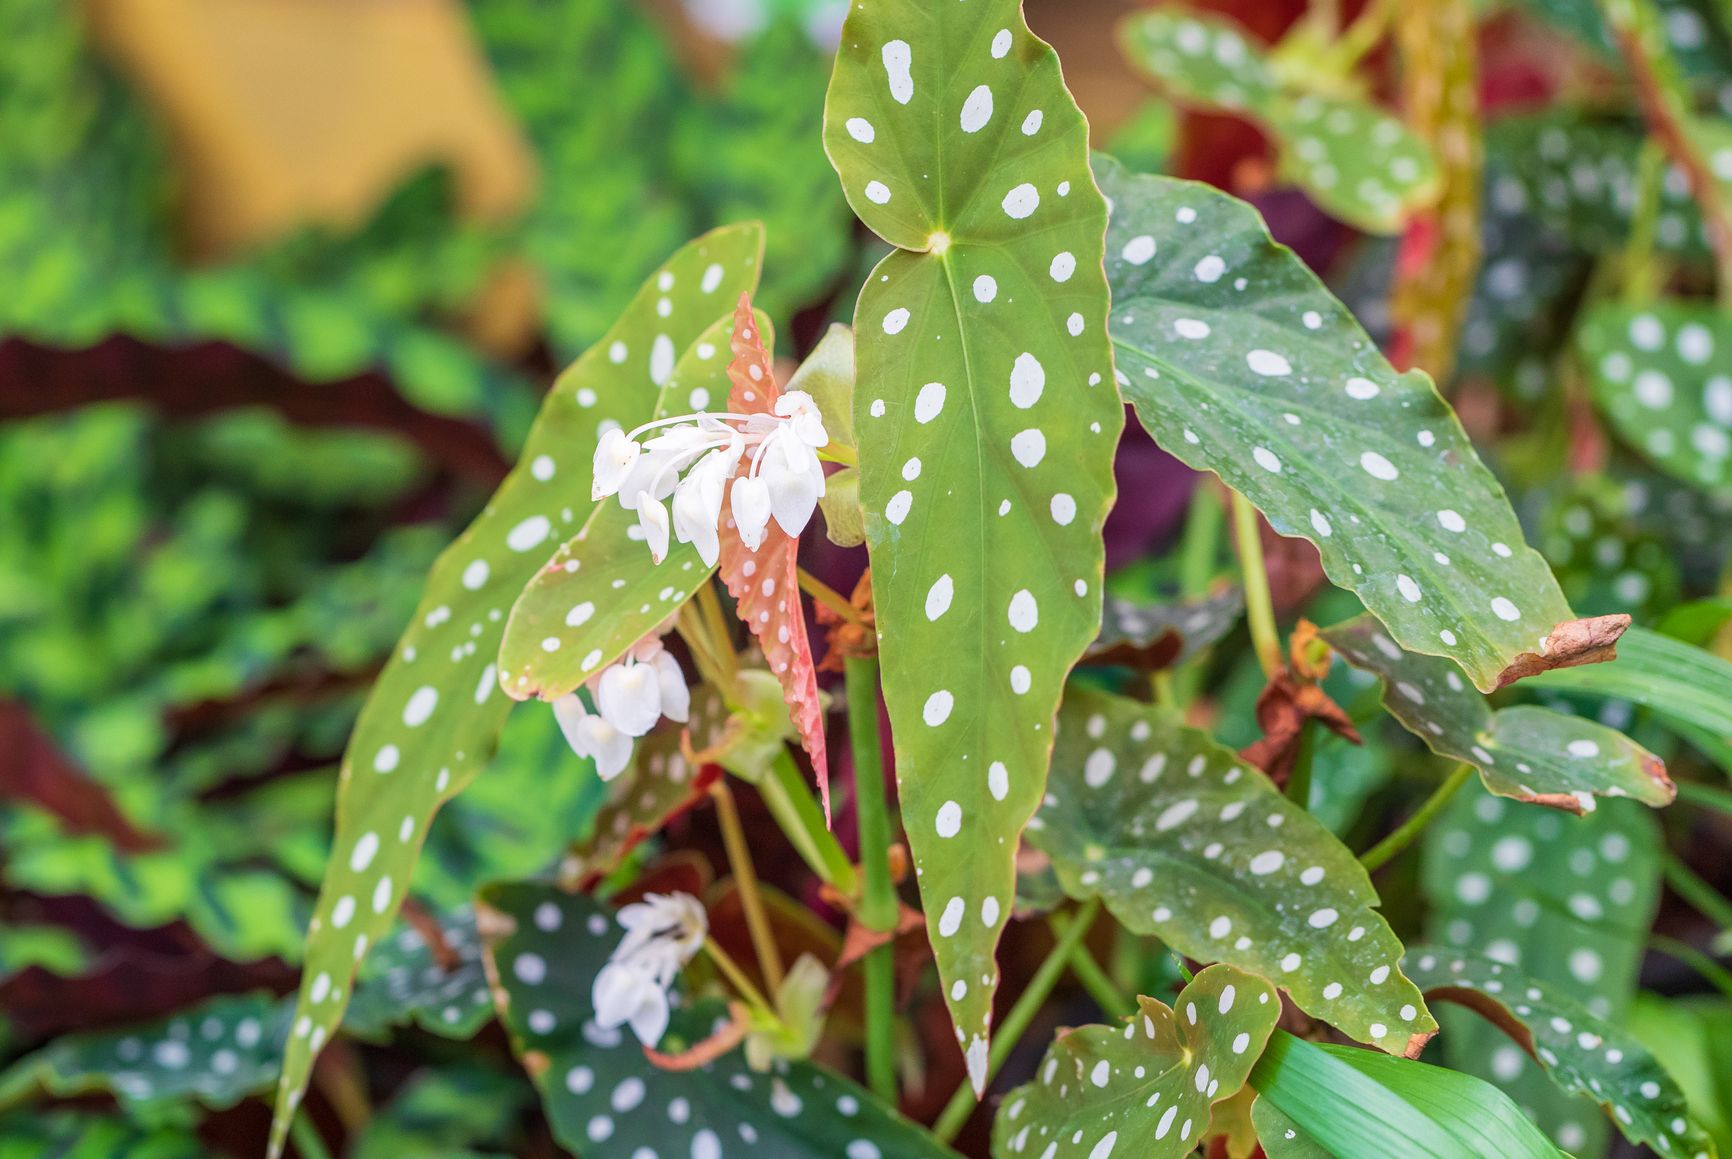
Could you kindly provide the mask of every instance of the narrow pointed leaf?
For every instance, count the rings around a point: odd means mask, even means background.
[[[1384,684],[1384,704],[1400,723],[1438,754],[1474,764],[1488,790],[1500,796],[1581,812],[1595,807],[1594,796],[1628,796],[1655,806],[1669,804],[1676,792],[1660,759],[1622,733],[1592,720],[1533,705],[1519,705],[1494,711],[1483,695],[1467,685],[1455,665],[1446,660],[1402,651],[1391,641],[1375,617],[1363,615],[1322,632],[1324,639],[1356,666],[1378,673]]]
[[[798,540],[771,519],[755,552],[746,548],[737,530],[729,498],[724,501],[718,574],[736,603],[736,612],[755,638],[769,668],[782,687],[790,718],[812,763],[826,813],[829,817],[829,786],[824,714],[816,677],[816,667],[808,639],[798,579]],[[748,300],[741,296],[730,341],[732,357],[727,373],[731,388],[727,405],[731,413],[772,415],[782,391],[776,386],[768,342],[753,323]]]
[[[1476,954],[1415,946],[1408,959],[1408,972],[1430,998],[1467,1006],[1487,1018],[1529,1051],[1560,1090],[1589,1097],[1602,1106],[1621,1132],[1633,1143],[1651,1145],[1660,1153],[1692,1156],[1715,1153],[1715,1145],[1702,1126],[1692,1120],[1683,1093],[1658,1059],[1619,1026],[1594,1016],[1576,1001],[1504,964]]]
[[[1051,747],[1052,722],[1066,675],[1098,630],[1104,555],[1100,531],[1113,491],[1111,464],[1123,412],[1112,386],[1101,260],[1106,208],[1088,169],[1086,124],[1064,85],[1055,53],[1027,30],[1016,0],[931,4],[909,0],[885,0],[849,10],[826,107],[825,143],[851,204],[867,225],[897,249],[871,273],[855,308],[858,382],[854,411],[886,697],[892,725],[901,805],[943,986],[977,1091],[983,1084],[997,971],[993,952],[1012,904],[1016,838],[1039,802]]]
[[[1335,1159],[1332,1153],[1322,1147],[1300,1129],[1297,1124],[1266,1099],[1260,1097],[1252,1104],[1251,1117],[1266,1159]]]
[[[434,812],[481,771],[496,744],[511,701],[497,691],[496,657],[511,601],[545,559],[555,530],[587,505],[593,454],[603,424],[642,422],[681,351],[726,310],[734,295],[756,283],[762,228],[749,224],[716,230],[681,249],[646,283],[605,338],[557,378],[526,441],[522,459],[482,513],[436,562],[413,620],[364,706],[342,762],[333,853],[310,928],[296,1029],[289,1041],[271,1134],[271,1154],[280,1154],[292,1116],[304,1092],[314,1055],[312,1031],[327,1038],[341,1020],[351,976],[369,946],[388,932]]]
[[[1564,1159],[1510,1099],[1493,1086],[1471,1076],[1425,1064],[1348,1047],[1316,1045],[1277,1030],[1249,1080],[1259,1095],[1334,1159],[1481,1159]]]
[[[1400,119],[1367,102],[1318,88],[1305,88],[1280,75],[1262,46],[1231,20],[1216,14],[1157,9],[1128,16],[1119,28],[1120,47],[1132,65],[1185,104],[1238,114],[1256,123],[1274,140],[1280,175],[1298,185],[1324,212],[1372,233],[1397,233],[1414,209],[1433,203],[1441,188],[1438,168],[1429,148]]]
[[[484,971],[473,908],[465,907],[437,919],[443,947],[437,953],[419,929],[408,925],[384,940],[370,956],[342,1022],[345,1032],[380,1038],[392,1028],[408,1022],[439,1036],[467,1042],[493,1017],[491,997]]]
[[[591,505],[587,492],[576,500],[589,514],[576,534],[565,542],[526,583],[512,607],[499,648],[500,681],[513,698],[556,700],[576,689],[673,616],[712,575],[694,545],[671,539],[664,559],[657,565],[644,541],[637,514],[620,506],[616,496]],[[724,398],[731,315],[720,315],[680,357],[650,411],[640,412],[640,421],[676,413],[694,397],[707,400]]]
[[[1116,353],[1125,395],[1157,442],[1193,467],[1213,471],[1257,504],[1279,533],[1312,540],[1332,581],[1357,593],[1404,648],[1453,658],[1479,687],[1490,691],[1523,653],[1545,651],[1542,641],[1572,614],[1542,558],[1523,543],[1520,527],[1500,486],[1481,463],[1454,415],[1422,371],[1397,375],[1351,315],[1289,250],[1274,243],[1254,209],[1205,185],[1129,174],[1109,158],[1101,158],[1098,174],[1115,207],[1108,245]]]
[[[1706,303],[1656,302],[1643,307],[1605,305],[1591,311],[1577,332],[1577,340],[1597,403],[1622,438],[1661,468],[1681,480],[1719,496],[1732,496],[1732,317]]]
[[[1170,1007],[1146,995],[1137,997],[1138,1011],[1122,1026],[1092,1025],[1060,1032],[1031,1081],[1008,1093],[994,1122],[992,1154],[997,1159],[1044,1155],[1057,1159],[1094,1159],[1112,1154],[1122,1140],[1126,1153],[1154,1159],[1191,1155],[1210,1126],[1212,1105],[1239,1092],[1274,1028],[1281,1009],[1274,987],[1264,978],[1219,964],[1200,971]]]
[[[287,1001],[260,994],[215,998],[173,1016],[133,1028],[62,1036],[49,1046],[15,1063],[0,1079],[0,1098],[5,1100],[36,1087],[59,1098],[105,1090],[113,1093],[130,1112],[146,1121],[159,1120],[176,1104],[195,1101],[218,1111],[234,1105],[246,1097],[267,1088],[277,1078],[282,1046],[288,1035],[291,1007]]]
[[[1363,868],[1337,838],[1235,754],[1153,706],[1073,687],[1066,697],[1046,803],[1029,829],[1028,842],[1049,856],[1066,892],[1078,899],[1099,895],[1127,929],[1160,938],[1181,953],[1201,961],[1220,961],[1270,977],[1304,1010],[1362,1041],[1399,1053],[1415,1052],[1436,1029],[1418,991],[1398,970],[1402,946],[1375,908],[1378,899]]]
[[[600,1028],[593,1020],[592,983],[623,934],[610,909],[588,897],[539,884],[515,883],[487,888],[483,894],[484,928],[492,930],[488,950],[498,1006],[516,1052],[536,1086],[557,1141],[585,1159],[640,1159],[644,1155],[711,1157],[757,1154],[785,1159],[869,1159],[872,1155],[934,1159],[952,1154],[845,1077],[808,1062],[778,1062],[767,1075],[751,1071],[740,1048],[693,1070],[669,1071],[654,1067],[629,1031]],[[663,1051],[705,1039],[727,1014],[724,1003],[703,999],[675,1011]]]

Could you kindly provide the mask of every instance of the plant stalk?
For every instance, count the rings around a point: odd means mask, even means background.
[[[1403,824],[1360,857],[1359,861],[1368,873],[1375,871],[1412,844],[1474,773],[1473,765],[1462,762],[1450,774]]]
[[[1134,1003],[1110,976],[1089,951],[1085,942],[1079,942],[1069,961],[1070,970],[1106,1016],[1113,1018],[1127,1015],[1134,1010]],[[1056,936],[1062,938],[1073,920],[1059,915],[1054,915],[1047,923]]]
[[[807,785],[804,775],[784,747],[774,758],[769,774],[758,784],[760,795],[792,845],[816,875],[843,896],[852,896],[858,886],[855,868],[826,824],[821,807]]]
[[[1069,925],[1038,968],[1006,1017],[994,1033],[988,1057],[988,1082],[1021,1038],[1047,998],[1077,947],[1097,916],[1100,905],[1099,898],[1092,898],[1076,911]],[[932,1133],[941,1143],[949,1143],[969,1118],[977,1102],[971,1084],[965,1080],[959,1086],[933,1125]]]
[[[1665,881],[1675,893],[1699,913],[1708,918],[1722,931],[1732,929],[1732,903],[1677,856],[1669,852],[1664,855],[1663,870]]]
[[[894,934],[899,909],[889,862],[891,832],[878,723],[879,662],[872,658],[848,658],[845,663],[845,683],[855,782],[857,828],[863,892],[857,917],[869,930]],[[869,950],[865,960],[866,1069],[869,1088],[893,1104],[896,1098],[894,1043],[895,1003],[893,941]]]
[[[717,966],[740,995],[752,1006],[773,1017],[779,1017],[778,1013],[765,996],[751,981],[738,964],[712,937],[707,937],[701,946],[703,950]]]
[[[716,806],[720,827],[758,963],[767,986],[772,993],[780,991],[783,979],[783,966],[759,888],[757,878],[731,790],[724,775],[717,780],[711,790]]]
[[[1246,497],[1234,490],[1230,500],[1244,588],[1248,622],[1254,650],[1266,677],[1272,677],[1282,668],[1280,644],[1260,539],[1257,511]]]
[[[817,602],[828,608],[849,623],[861,627],[865,623],[859,610],[845,597],[803,568],[797,568],[797,578],[800,589]]]

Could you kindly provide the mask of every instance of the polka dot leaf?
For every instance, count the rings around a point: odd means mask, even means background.
[[[943,988],[977,1090],[984,1082],[994,994],[999,978],[993,954],[1014,899],[1016,838],[1038,805],[1050,755],[1052,722],[1067,673],[1098,632],[1104,555],[1100,531],[1113,494],[1112,459],[1124,412],[1112,385],[1101,258],[1107,210],[1088,169],[1087,126],[1065,87],[1055,52],[1028,31],[1015,0],[941,4],[881,0],[849,9],[826,106],[824,142],[857,215],[896,249],[871,272],[857,302],[855,419],[865,524],[902,813]]]
[[[1170,1007],[1150,997],[1138,996],[1138,1012],[1122,1026],[1092,1025],[1060,1031],[1031,1081],[1008,1093],[993,1124],[993,1159],[1045,1156],[1049,1159],[1105,1159],[1115,1153],[1157,1159],[1190,1155],[1210,1128],[1212,1106],[1241,1090],[1272,1032],[1282,1009],[1274,987],[1265,979],[1224,964],[1201,970]]]
[[[1650,1145],[1660,1155],[1691,1157],[1712,1154],[1716,1148],[1701,1124],[1692,1119],[1683,1094],[1667,1070],[1639,1041],[1616,1025],[1593,1015],[1575,1000],[1501,962],[1475,954],[1439,948],[1415,947],[1408,958],[1408,973],[1432,1000],[1470,1007],[1498,1027],[1534,1056],[1549,1078],[1563,1091],[1588,1097],[1600,1105],[1630,1142]]]
[[[665,558],[657,565],[643,539],[636,512],[625,509],[612,497],[596,504],[577,534],[565,542],[526,584],[512,608],[499,649],[500,681],[513,698],[556,700],[572,692],[673,616],[711,575],[693,544],[670,539]],[[656,417],[679,413],[696,399],[722,406],[726,397],[731,320],[723,319],[706,330],[678,362],[664,386],[654,410]]]
[[[1046,803],[1028,830],[1028,843],[1048,855],[1066,892],[1079,901],[1098,894],[1121,923],[1135,933],[1159,937],[1175,950],[1200,962],[1220,961],[1273,978],[1302,1009],[1354,1038],[1396,1053],[1416,1052],[1436,1029],[1418,991],[1398,970],[1402,946],[1376,909],[1378,898],[1358,860],[1323,825],[1280,793],[1266,777],[1200,731],[1186,727],[1162,710],[1127,699],[1073,687],[1065,699]]]
[[[1732,497],[1732,317],[1705,303],[1675,301],[1636,307],[1608,304],[1592,310],[1577,330],[1576,339],[1597,403],[1620,436],[1662,470],[1717,497]]]
[[[1223,637],[1237,625],[1244,611],[1243,590],[1230,587],[1198,599],[1170,604],[1151,604],[1110,596],[1104,598],[1102,628],[1087,657],[1089,663],[1124,664],[1150,670],[1181,664]]]
[[[644,284],[610,332],[559,376],[547,395],[517,465],[484,510],[435,563],[413,619],[363,708],[341,765],[333,852],[308,935],[297,1026],[308,1030],[289,1039],[271,1137],[271,1155],[280,1154],[318,1049],[341,1020],[350,977],[370,945],[387,935],[435,811],[481,772],[496,744],[512,701],[497,690],[496,655],[511,602],[551,551],[555,528],[572,522],[588,503],[591,463],[600,432],[607,423],[635,424],[650,416],[658,385],[669,377],[680,353],[756,282],[763,239],[761,227],[754,224],[721,228],[686,245]]]
[[[630,1030],[604,1030],[593,1021],[592,981],[624,933],[609,909],[590,897],[531,882],[491,886],[483,892],[483,928],[491,931],[488,952],[499,1010],[516,1052],[537,1087],[557,1142],[585,1159],[717,1159],[755,1154],[787,1159],[934,1159],[952,1154],[845,1077],[808,1062],[778,1062],[768,1074],[750,1071],[739,1048],[695,1069],[668,1072],[651,1064]],[[660,1049],[669,1053],[705,1039],[727,1015],[723,1003],[703,999],[676,1010]]]
[[[218,997],[164,1019],[131,1028],[64,1035],[45,1048],[23,1058],[0,1076],[0,1102],[10,1103],[36,1089],[64,1099],[95,1091],[110,1091],[134,1118],[160,1122],[178,1114],[180,1105],[194,1101],[215,1110],[223,1110],[268,1087],[277,1077],[282,1046],[288,1035],[291,1004],[265,994]]]
[[[1281,69],[1234,21],[1220,16],[1166,9],[1136,12],[1120,23],[1119,44],[1129,62],[1183,104],[1240,115],[1263,128],[1275,145],[1279,175],[1303,189],[1318,207],[1340,220],[1372,233],[1398,233],[1414,210],[1434,203],[1443,186],[1432,150],[1399,119],[1370,103],[1324,89],[1324,83],[1304,84],[1307,69]]]
[[[1581,817],[1498,798],[1471,786],[1460,793],[1426,834],[1421,865],[1421,888],[1428,905],[1427,935],[1452,951],[1468,949],[1522,971],[1535,982],[1572,999],[1600,1020],[1620,1023],[1635,992],[1645,948],[1642,934],[1652,920],[1660,889],[1659,834],[1651,811],[1631,801],[1606,801],[1594,813]],[[1608,1131],[1604,1117],[1586,1101],[1563,1092],[1500,1031],[1467,1012],[1444,1006],[1437,1011],[1446,1029],[1440,1040],[1447,1065],[1497,1083],[1528,1109],[1552,1138],[1572,1153],[1592,1153]]]
[[[1402,651],[1390,640],[1375,617],[1363,615],[1322,632],[1324,639],[1356,666],[1376,673],[1384,683],[1384,704],[1395,718],[1434,752],[1474,765],[1487,789],[1500,796],[1557,807],[1578,813],[1595,808],[1595,796],[1628,796],[1655,806],[1669,804],[1676,792],[1660,759],[1616,730],[1592,720],[1533,705],[1520,705],[1494,710],[1482,695],[1467,685],[1455,665],[1446,660]]]
[[[1355,592],[1405,649],[1451,657],[1483,691],[1499,686],[1521,655],[1546,649],[1542,641],[1573,614],[1541,556],[1524,544],[1519,524],[1500,485],[1480,461],[1456,418],[1423,371],[1397,374],[1352,316],[1292,252],[1274,242],[1254,208],[1202,184],[1130,174],[1109,158],[1100,158],[1097,173],[1115,208],[1108,240],[1108,274],[1114,297],[1113,331],[1121,388],[1159,444],[1195,468],[1213,471],[1262,510],[1278,533],[1312,540],[1332,581]]]
[[[381,1038],[392,1028],[408,1023],[445,1038],[467,1041],[494,1017],[472,909],[466,907],[437,918],[442,945],[437,953],[417,927],[406,926],[381,942],[368,959],[343,1019],[343,1030],[362,1037]]]

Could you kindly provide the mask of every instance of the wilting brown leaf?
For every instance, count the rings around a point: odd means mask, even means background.
[[[0,797],[29,802],[56,816],[72,834],[101,834],[123,852],[138,853],[162,847],[161,839],[134,829],[105,788],[72,765],[51,738],[37,727],[27,708],[18,702],[0,700],[0,791]]]
[[[1616,659],[1616,643],[1632,622],[1628,614],[1616,614],[1561,622],[1541,642],[1541,651],[1520,653],[1498,676],[1495,687],[1501,688],[1521,679],[1554,669],[1610,661]]]
[[[1302,619],[1289,639],[1289,664],[1271,678],[1256,702],[1255,716],[1265,736],[1242,750],[1240,756],[1263,771],[1278,785],[1285,785],[1297,756],[1306,720],[1313,719],[1354,744],[1362,742],[1348,715],[1325,694],[1318,683],[1329,671],[1329,650],[1319,637],[1315,625]]]

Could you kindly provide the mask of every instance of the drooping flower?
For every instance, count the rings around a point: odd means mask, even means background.
[[[771,517],[792,537],[803,531],[826,487],[818,450],[830,442],[816,401],[805,391],[789,391],[775,401],[773,414],[699,413],[658,420],[625,433],[612,429],[603,436],[595,455],[592,496],[597,499],[617,494],[623,507],[635,511],[656,563],[665,558],[670,535],[695,545],[706,566],[714,566],[719,556],[719,535],[725,499],[730,500],[743,543],[755,550]],[[672,528],[662,501],[673,495]],[[662,432],[640,444],[635,439],[658,427]]]
[[[696,954],[707,936],[707,917],[701,904],[689,894],[678,893],[645,895],[644,900],[622,907],[617,916],[626,933],[593,983],[592,996],[597,1024],[606,1029],[628,1024],[643,1044],[654,1048],[667,1028],[669,1013],[667,991],[680,970]]]
[[[635,739],[648,733],[663,716],[682,724],[689,719],[690,693],[678,661],[665,649],[658,637],[652,636],[634,647],[627,655],[592,678],[589,683],[596,709],[592,713],[575,691],[553,702],[556,719],[573,751],[595,760],[598,774],[604,781],[615,778],[630,764]]]

